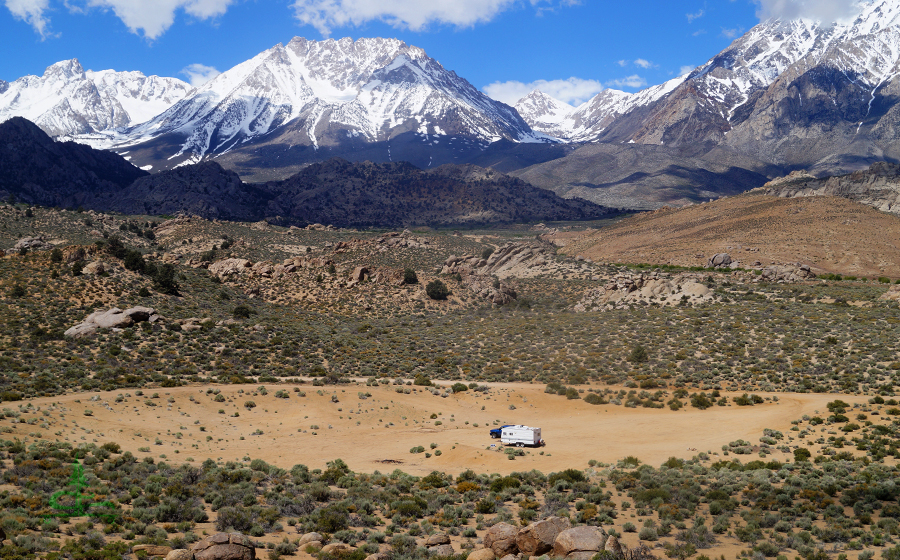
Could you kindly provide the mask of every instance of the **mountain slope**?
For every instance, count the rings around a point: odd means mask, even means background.
[[[224,72],[163,113],[144,124],[109,135],[100,144],[122,150],[127,146],[137,161],[157,169],[231,152],[258,155],[260,149],[278,150],[283,164],[307,162],[308,158],[289,151],[294,147],[351,151],[370,143],[388,142],[399,135],[416,134],[421,145],[431,144],[429,136],[458,137],[484,143],[500,138],[535,140],[531,130],[514,109],[487,97],[462,78],[444,68],[422,50],[393,39],[349,39],[317,41],[295,38],[286,45],[280,44]],[[388,159],[404,159],[401,154],[388,154]]]
[[[135,167],[116,154],[72,142],[55,142],[36,125],[21,117],[14,117],[0,124],[0,197],[14,196],[17,200],[48,206],[71,207],[95,207],[97,202],[107,196],[114,198],[116,194],[147,173]]]
[[[26,76],[9,83],[0,81],[0,122],[15,116],[24,117],[35,123],[51,136],[60,137],[89,134],[141,123],[162,112],[188,94],[192,88],[186,83],[174,78],[148,77],[139,72],[85,71],[76,58],[59,62],[48,67],[42,76]]]

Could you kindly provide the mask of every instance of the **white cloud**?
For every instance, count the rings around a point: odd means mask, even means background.
[[[571,105],[578,105],[591,98],[605,88],[599,81],[572,77],[565,80],[539,80],[527,83],[517,81],[497,82],[487,85],[483,89],[489,97],[507,104],[512,105],[536,89],[558,100]]]
[[[6,6],[15,17],[31,25],[42,38],[46,38],[48,33],[47,29],[49,24],[49,19],[44,15],[49,7],[49,0],[4,0]]]
[[[617,63],[619,66],[624,67],[628,65],[630,63],[626,60],[621,60],[617,61]]]
[[[648,69],[656,67],[656,65],[649,61],[641,58],[634,60],[635,65],[645,69]]]
[[[571,0],[432,0],[425,2],[421,0],[294,0],[292,5],[297,19],[303,24],[311,25],[324,35],[329,35],[332,28],[350,25],[358,26],[372,20],[382,21],[397,28],[406,28],[416,31],[422,30],[432,23],[449,24],[460,27],[468,27],[491,20],[503,11],[517,4],[527,3],[543,11],[546,7],[569,6],[578,3]]]
[[[199,87],[222,73],[213,67],[196,63],[188,66],[181,70],[180,74],[181,74],[187,77],[190,84],[194,87]]]
[[[705,10],[701,9],[698,12],[694,13],[690,13],[686,14],[687,19],[689,23],[693,23],[693,21],[702,17],[705,15]]]
[[[647,85],[647,81],[643,78],[637,75],[632,75],[627,77],[609,81],[605,83],[608,87],[623,88],[642,88]]]
[[[151,2],[144,0],[85,0],[85,5],[90,8],[110,9],[134,33],[142,32],[145,37],[155,39],[162,35],[173,23],[176,11],[183,10],[188,14],[199,19],[207,19],[219,16],[224,14],[233,0],[155,0]]]
[[[835,22],[846,22],[851,20],[860,13],[862,4],[859,0],[753,0],[759,7],[756,13],[760,19],[774,18],[789,19],[805,18],[828,23]]]
[[[721,28],[721,36],[722,36],[728,39],[734,39],[743,33],[743,29],[739,27],[737,28]]]
[[[680,67],[678,75],[682,76],[689,73],[695,69],[697,67],[690,65],[684,65]]]

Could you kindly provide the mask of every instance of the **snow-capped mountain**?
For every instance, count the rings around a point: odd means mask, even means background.
[[[295,38],[286,45],[277,45],[223,73],[148,122],[112,133],[99,143],[119,149],[151,142],[158,147],[162,137],[167,142],[166,157],[195,161],[209,155],[220,154],[262,142],[290,146],[334,147],[339,145],[384,142],[406,132],[427,136],[460,136],[485,142],[503,138],[530,142],[537,138],[514,109],[487,97],[462,78],[444,68],[422,50],[394,39],[349,39],[317,41]]]
[[[35,123],[51,136],[62,137],[94,133],[141,123],[162,112],[187,95],[192,89],[187,83],[174,78],[148,77],[139,72],[85,71],[77,59],[58,62],[48,67],[42,76],[25,76],[10,83],[0,81],[0,122],[15,116],[22,116]]]
[[[604,130],[596,139],[606,142],[631,142],[672,146],[695,145],[722,145],[764,161],[791,166],[818,167],[823,172],[840,172],[859,168],[897,151],[896,96],[900,89],[900,0],[872,0],[861,7],[861,13],[851,22],[826,23],[806,20],[768,20],[756,26],[715,57],[689,74],[684,81],[664,96],[648,104],[638,104]]]

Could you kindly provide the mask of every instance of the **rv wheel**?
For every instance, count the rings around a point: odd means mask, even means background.
[[[524,443],[520,442],[518,442],[517,445],[517,447],[524,447]]]

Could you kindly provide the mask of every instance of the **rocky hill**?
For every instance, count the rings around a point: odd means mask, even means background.
[[[767,267],[807,265],[817,274],[828,273],[863,276],[900,276],[900,252],[895,241],[900,235],[900,218],[849,200],[828,196],[805,198],[779,198],[754,192],[678,209],[666,208],[633,216],[608,227],[584,234],[560,233],[546,237],[563,246],[562,252],[602,262],[668,264],[687,267],[706,267],[712,254],[725,253],[741,268],[756,268],[762,273]]]
[[[375,164],[368,162],[354,164],[345,160],[333,159],[323,163],[311,165],[285,181],[268,183],[264,187],[276,195],[268,206],[269,215],[286,216],[295,221],[324,223],[344,227],[378,226],[387,227],[422,225],[441,226],[520,222],[548,220],[556,221],[596,219],[612,215],[616,211],[582,200],[569,200],[497,172],[470,165],[446,165],[426,172],[406,163]]]
[[[786,177],[771,181],[765,185],[767,194],[780,197],[832,196],[844,198],[874,207],[885,212],[900,215],[900,165],[884,162],[877,162],[867,169],[846,175],[824,178],[817,178],[805,172],[796,172]]]
[[[189,213],[212,219],[256,221],[264,219],[284,225],[320,223],[344,227],[373,227],[474,225],[534,221],[589,220],[611,216],[616,211],[581,199],[566,199],[512,177],[471,165],[446,165],[426,172],[406,163],[353,163],[336,158],[306,167],[286,180],[245,184],[237,174],[212,161],[183,166],[150,176],[116,154],[73,143],[55,142],[28,120],[16,117],[0,125],[0,195],[39,205],[89,208],[102,211],[155,215]]]
[[[15,117],[0,124],[0,196],[6,198],[12,195],[18,200],[40,205],[67,207],[96,207],[102,204],[102,200],[115,199],[117,193],[148,173],[137,168],[116,154],[72,142],[55,142],[37,126],[23,118]]]

